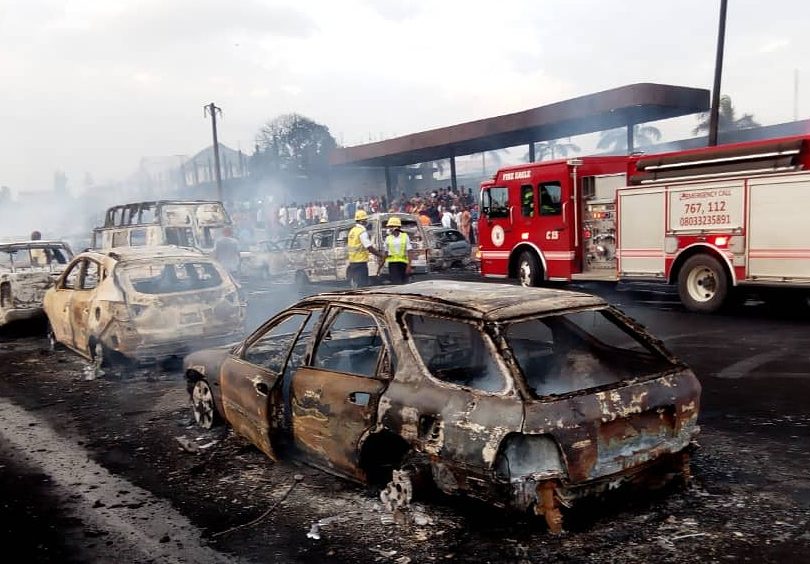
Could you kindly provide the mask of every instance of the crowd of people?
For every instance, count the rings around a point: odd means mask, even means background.
[[[382,212],[399,212],[417,215],[424,225],[439,225],[444,227],[458,229],[472,245],[476,242],[476,224],[478,209],[473,194],[462,186],[457,190],[448,186],[420,194],[407,195],[403,193],[390,201],[386,196],[348,196],[335,200],[326,201],[322,200],[302,203],[264,203],[258,199],[238,202],[226,200],[225,205],[231,215],[235,228],[235,235],[241,241],[252,242],[257,240],[259,230],[268,238],[281,237],[293,230],[309,225],[345,219],[353,219],[356,211],[363,210],[370,214]]]

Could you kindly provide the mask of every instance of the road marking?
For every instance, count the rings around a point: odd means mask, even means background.
[[[787,351],[779,350],[771,350],[744,359],[728,366],[722,370],[717,375],[718,378],[735,379],[743,378],[755,369],[774,360],[784,357]]]
[[[206,546],[198,529],[166,501],[120,477],[113,475],[100,465],[91,460],[89,452],[73,441],[56,433],[45,420],[35,416],[5,399],[0,398],[0,434],[25,464],[37,467],[50,478],[65,510],[87,525],[107,532],[106,540],[113,541],[107,554],[115,554],[118,561],[127,562],[153,561],[160,562],[233,562],[234,560]],[[88,553],[99,549],[87,548]]]

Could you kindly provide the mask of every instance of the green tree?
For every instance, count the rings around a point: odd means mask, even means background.
[[[262,172],[274,171],[283,172],[299,176],[309,176],[325,174],[328,168],[328,155],[337,145],[327,126],[318,123],[306,117],[294,113],[281,115],[267,122],[261,127],[256,139],[256,152],[254,165]]]
[[[760,126],[752,114],[746,113],[739,117],[737,116],[737,112],[733,105],[731,97],[727,95],[721,95],[718,111],[718,132],[746,129]],[[693,129],[693,134],[708,133],[710,125],[710,112],[702,112],[698,118],[699,122],[697,126]]]
[[[611,150],[617,152],[627,151],[627,131],[625,127],[613,129],[604,131],[600,133],[600,138],[597,144],[597,149]],[[661,139],[661,133],[659,129],[653,126],[646,126],[642,124],[637,124],[633,126],[633,140],[635,149],[649,147]]]
[[[553,160],[559,157],[564,158],[573,153],[579,153],[581,149],[578,145],[571,142],[569,137],[567,142],[563,142],[559,139],[540,142],[534,144],[535,148],[535,160],[540,161],[544,160],[548,157]],[[528,161],[530,156],[529,151],[523,156],[523,160]]]

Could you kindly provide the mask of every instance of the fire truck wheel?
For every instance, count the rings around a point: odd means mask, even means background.
[[[517,273],[518,279],[521,285],[525,287],[534,287],[539,286],[542,279],[541,274],[541,270],[539,261],[535,254],[529,251],[523,251],[519,257]]]
[[[728,294],[728,279],[724,269],[717,259],[705,254],[699,254],[688,259],[680,270],[678,277],[678,288],[680,298],[685,307],[691,311],[707,313],[715,312],[722,307]]]

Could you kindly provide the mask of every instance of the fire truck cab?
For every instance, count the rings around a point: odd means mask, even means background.
[[[682,303],[692,311],[713,312],[721,307],[736,285],[810,291],[810,231],[806,227],[806,212],[810,202],[810,136],[729,145],[648,156],[590,157],[506,167],[482,184],[478,242],[483,276],[516,279],[524,286],[535,286],[547,281],[593,280],[641,280],[677,284]]]
[[[485,276],[497,278],[517,278],[523,286],[536,286],[545,281],[567,281],[587,273],[597,278],[615,279],[615,249],[616,189],[626,184],[627,157],[584,157],[575,159],[508,167],[498,171],[493,180],[482,183],[479,228],[479,245],[482,272]]]

